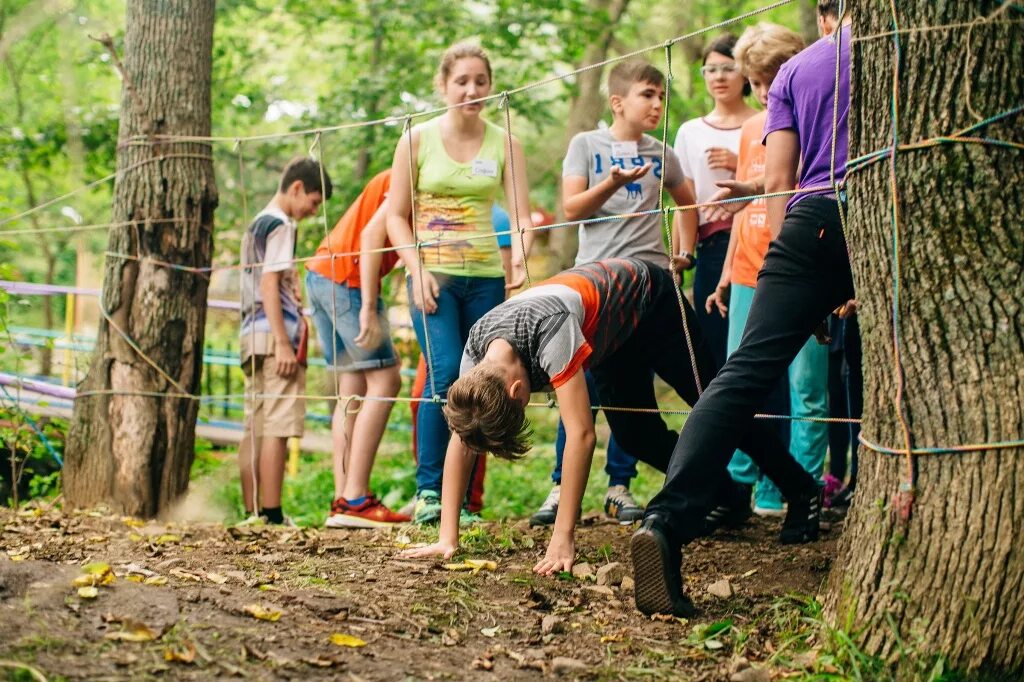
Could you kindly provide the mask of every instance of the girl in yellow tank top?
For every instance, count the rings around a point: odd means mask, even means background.
[[[463,348],[472,324],[504,299],[506,289],[516,289],[525,282],[524,232],[531,227],[524,153],[517,139],[482,119],[483,100],[492,92],[492,72],[486,53],[474,43],[457,43],[445,53],[435,82],[448,108],[443,115],[409,130],[396,145],[388,204],[388,236],[406,266],[413,324],[421,347],[429,360],[425,396],[445,398],[449,385],[457,378]],[[423,524],[439,521],[441,480],[449,433],[439,402],[419,402],[417,440],[417,496],[413,522]],[[491,207],[502,189],[512,222],[512,262],[509,274],[504,272],[491,220]]]

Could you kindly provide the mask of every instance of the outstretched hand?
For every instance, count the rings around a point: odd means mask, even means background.
[[[751,196],[757,194],[757,186],[753,183],[729,179],[715,182],[720,189],[711,196],[707,203],[711,203]],[[729,219],[748,205],[750,201],[731,201],[729,202],[710,206],[704,209],[706,215],[710,221],[720,221]]]
[[[726,318],[728,313],[728,305],[730,294],[730,283],[720,283],[712,294],[707,297],[705,304],[705,311],[710,314],[716,309],[722,318]]]
[[[648,163],[642,166],[631,168],[627,170],[615,165],[611,166],[610,175],[611,180],[617,187],[622,187],[643,177],[651,170],[654,164]]]
[[[399,556],[403,558],[428,558],[436,556],[440,556],[444,559],[448,559],[457,551],[457,545],[447,542],[439,541],[427,546],[406,549],[400,552]]]

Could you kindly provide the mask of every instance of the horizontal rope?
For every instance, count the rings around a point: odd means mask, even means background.
[[[876,444],[859,434],[858,439],[860,443],[870,450],[883,454],[900,456],[913,455],[927,455],[958,454],[1000,449],[1024,448],[1024,440],[1001,441],[953,446],[929,447],[913,447],[908,454],[907,448],[892,448]]]

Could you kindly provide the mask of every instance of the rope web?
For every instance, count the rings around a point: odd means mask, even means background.
[[[971,22],[928,26],[900,26],[895,2],[890,0],[892,30],[853,38],[853,42],[891,39],[894,50],[891,107],[891,144],[847,161],[846,179],[836,181],[836,137],[839,102],[841,29],[837,28],[830,184],[687,205],[665,206],[665,173],[661,173],[658,209],[536,226],[520,213],[517,198],[526,188],[519,188],[513,171],[511,196],[506,197],[511,219],[511,229],[486,235],[466,236],[466,241],[507,236],[518,241],[525,253],[528,232],[537,233],[658,214],[670,245],[673,214],[730,203],[803,194],[833,193],[840,202],[845,201],[849,176],[882,161],[889,161],[892,237],[892,342],[896,392],[893,403],[904,435],[902,447],[879,445],[860,435],[860,444],[875,452],[901,456],[907,459],[907,475],[900,491],[912,494],[916,477],[914,459],[922,455],[958,453],[1023,447],[1024,439],[973,444],[927,447],[915,446],[904,409],[900,324],[901,286],[901,221],[896,173],[897,155],[942,145],[985,145],[1023,151],[1024,141],[999,139],[979,135],[986,126],[1024,114],[1024,104],[984,118],[974,125],[946,134],[908,142],[899,139],[899,79],[902,71],[900,35],[961,30],[986,25],[1024,23],[1024,19],[1003,17],[1008,2],[991,14]],[[250,220],[243,147],[270,141],[313,138],[308,152],[324,165],[329,163],[324,150],[324,136],[370,126],[402,125],[401,143],[409,145],[410,217],[416,257],[422,266],[422,250],[442,245],[442,240],[421,239],[417,218],[412,133],[414,121],[440,115],[454,106],[444,106],[421,112],[276,134],[228,137],[219,136],[155,135],[136,136],[120,141],[119,145],[203,145],[228,147],[237,158],[238,188],[243,220]],[[507,159],[514,172],[512,98],[537,88],[652,52],[663,51],[666,70],[664,118],[660,135],[662,168],[668,147],[669,107],[672,79],[672,46],[788,5],[793,0],[781,0],[671,39],[568,72],[480,98],[473,103],[495,103],[503,113]],[[7,227],[29,216],[137,170],[144,165],[170,158],[204,156],[193,153],[167,153],[122,169],[27,210],[0,219],[0,238],[50,233],[132,229],[137,223],[119,222],[27,229]],[[173,393],[120,392],[116,395],[174,398],[209,403],[238,399],[255,402],[275,395],[257,391],[200,395],[184,390],[112,318],[99,299],[100,315],[134,352],[175,389]],[[334,373],[333,399],[343,406],[343,418],[349,418],[351,406],[374,400],[395,403],[443,402],[434,380],[434,359],[428,330],[423,350],[429,370],[429,395],[420,398],[343,395],[339,373]],[[235,262],[200,268],[156,259],[148,255],[107,251],[104,258],[134,261],[209,277],[213,272],[259,267],[264,264]],[[400,247],[393,246],[361,251],[331,251],[328,256],[294,257],[293,266],[330,258],[332,268],[337,259],[374,253],[396,252]],[[687,350],[699,394],[705,388],[700,381],[681,290],[675,287],[685,334]],[[860,423],[860,419],[759,414],[755,418],[832,423]],[[650,409],[600,405],[594,409],[688,415],[690,409]],[[318,215],[326,240],[331,230],[324,201]],[[113,390],[78,391],[78,398],[113,394]],[[71,288],[34,285],[34,294]],[[255,296],[255,277],[242,277],[243,283]],[[529,402],[530,408],[553,408],[555,402]],[[412,285],[424,290],[423,267],[419,268],[420,276]],[[305,394],[299,398],[321,401],[326,396]],[[337,300],[334,296],[331,313],[337,325]],[[431,316],[419,311],[425,331]],[[250,456],[255,473],[256,452],[254,446]],[[840,23],[846,12],[845,2],[840,5]],[[249,369],[255,374],[256,361],[253,355]],[[533,279],[526,267],[527,287]],[[845,211],[839,211],[846,232]],[[182,222],[182,218],[168,218],[165,222]]]

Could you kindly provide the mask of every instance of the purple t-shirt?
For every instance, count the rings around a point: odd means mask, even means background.
[[[836,63],[836,35],[840,43],[840,54],[838,116],[836,120],[835,181],[840,182],[844,178],[849,147],[848,118],[850,103],[850,53],[851,31],[847,25],[838,32],[817,41],[784,63],[773,82],[769,92],[764,138],[774,131],[791,129],[798,133],[802,164],[798,181],[799,186],[807,188],[833,185],[830,177],[832,146]],[[787,209],[805,197],[814,194],[835,194],[833,189],[793,195],[787,204]]]

